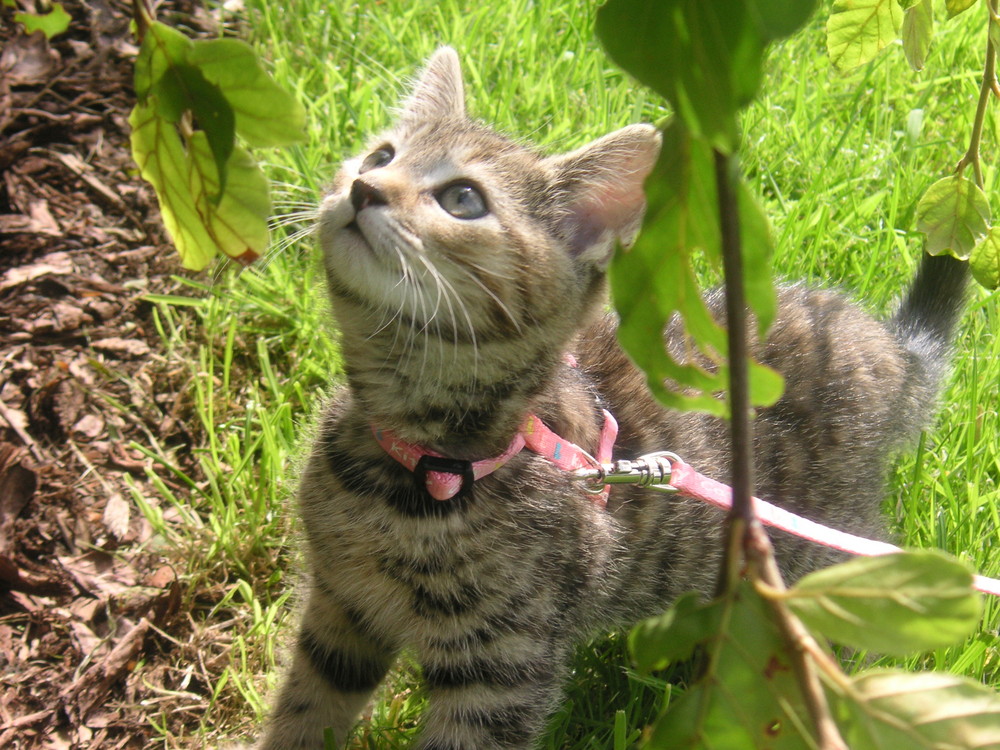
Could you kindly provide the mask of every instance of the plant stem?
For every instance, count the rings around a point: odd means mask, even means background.
[[[140,44],[144,38],[149,26],[155,22],[155,13],[149,5],[147,0],[133,0],[132,4],[133,10],[133,18],[136,25],[136,35]]]
[[[987,42],[986,56],[983,74],[970,142],[966,153],[959,162],[957,170],[960,175],[969,164],[973,167],[975,182],[980,189],[984,189],[984,179],[982,173],[980,158],[980,144],[985,118],[986,108],[990,97],[995,91],[997,85],[996,76],[996,50],[990,38],[990,25],[994,23],[994,19],[997,15],[997,0],[989,0],[988,7]]]
[[[734,191],[736,163],[735,156],[723,154],[716,149],[714,153],[715,171],[720,219],[728,336],[731,454],[731,482],[733,490],[733,502],[727,520],[731,543],[727,547],[727,559],[723,572],[722,590],[726,590],[733,581],[733,573],[738,561],[730,559],[742,546],[734,536],[738,535],[741,540],[755,520],[751,502],[752,490],[752,428],[751,424],[748,375],[747,316],[741,250],[738,199]]]
[[[752,579],[758,579],[775,591],[785,591],[769,539],[755,516],[752,504],[752,426],[750,412],[748,367],[747,319],[739,225],[738,198],[734,190],[736,165],[735,157],[714,151],[715,171],[720,218],[728,336],[728,361],[730,370],[731,460],[732,507],[727,518],[727,544],[720,591],[729,591],[736,581],[737,557],[741,551],[750,564]],[[821,750],[848,750],[831,716],[825,695],[809,653],[818,648],[808,631],[779,598],[766,598],[788,646],[799,683]]]
[[[814,662],[816,654],[825,655],[804,625],[788,608],[779,596],[786,590],[777,566],[769,539],[761,526],[757,523],[747,531],[747,549],[755,579],[759,580],[759,592],[770,608],[787,644],[804,702],[811,718],[821,750],[849,750],[832,717]],[[836,674],[844,676],[834,662],[831,667]],[[823,666],[830,670],[832,660],[827,660]]]

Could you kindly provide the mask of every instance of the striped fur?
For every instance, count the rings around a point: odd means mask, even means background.
[[[686,589],[712,590],[720,553],[720,513],[681,498],[616,486],[604,511],[545,459],[525,451],[450,501],[435,501],[374,442],[371,423],[456,458],[480,459],[501,452],[527,413],[536,413],[559,434],[583,447],[596,445],[603,407],[612,410],[622,427],[616,454],[623,457],[673,448],[695,466],[725,481],[729,472],[725,424],[703,415],[666,413],[651,400],[643,379],[616,345],[614,320],[604,315],[604,269],[615,241],[630,242],[644,209],[641,187],[658,154],[658,134],[647,126],[627,127],[569,155],[543,158],[466,118],[456,55],[446,48],[433,56],[393,129],[375,140],[362,157],[346,162],[322,208],[321,229],[329,292],[340,331],[347,383],[328,406],[301,482],[299,504],[307,541],[308,595],[292,660],[259,748],[321,748],[326,727],[340,744],[399,651],[409,649],[421,663],[430,701],[418,747],[424,750],[532,748],[559,697],[573,643],[598,631],[627,625],[661,610]],[[965,276],[951,261],[933,260],[895,321],[876,322],[836,294],[793,285],[780,290],[780,314],[768,341],[753,343],[756,356],[785,373],[787,393],[756,419],[757,482],[761,496],[857,534],[881,535],[878,509],[889,456],[917,434],[930,416]],[[833,556],[801,542],[777,538],[781,564],[791,577],[829,561]],[[451,198],[471,199],[472,219],[449,215],[445,190],[457,184]],[[682,339],[671,326],[666,345],[681,352]],[[463,187],[471,186],[485,201],[482,209]],[[572,351],[580,366],[568,366],[563,353]],[[721,295],[708,299],[721,318]]]

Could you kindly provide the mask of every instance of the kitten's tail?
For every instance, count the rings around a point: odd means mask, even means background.
[[[892,322],[907,347],[941,375],[946,368],[953,341],[955,328],[964,308],[966,297],[965,291],[969,275],[968,264],[949,255],[933,256],[925,254],[915,278]]]

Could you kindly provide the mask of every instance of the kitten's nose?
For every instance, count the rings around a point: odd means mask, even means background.
[[[385,205],[387,201],[383,193],[376,187],[360,179],[356,179],[352,185],[350,194],[351,202],[356,212],[360,212],[365,207],[371,205]]]

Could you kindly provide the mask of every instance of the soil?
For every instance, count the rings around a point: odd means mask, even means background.
[[[0,748],[141,748],[153,743],[149,715],[168,723],[174,736],[190,734],[207,699],[197,670],[173,665],[197,662],[192,625],[182,609],[183,577],[151,544],[152,529],[135,504],[131,487],[151,497],[153,476],[183,495],[183,488],[136,447],[141,445],[180,446],[179,460],[186,461],[184,447],[197,442],[182,397],[187,371],[164,348],[155,326],[149,293],[184,294],[180,266],[160,223],[153,191],[138,178],[128,147],[128,114],[133,104],[131,75],[137,49],[129,28],[130,4],[121,0],[65,1],[72,20],[69,31],[49,41],[13,22],[14,9],[0,6]],[[183,18],[187,31],[205,31],[213,20],[190,2],[166,1],[158,10],[161,19]],[[185,470],[198,476],[193,460]]]

